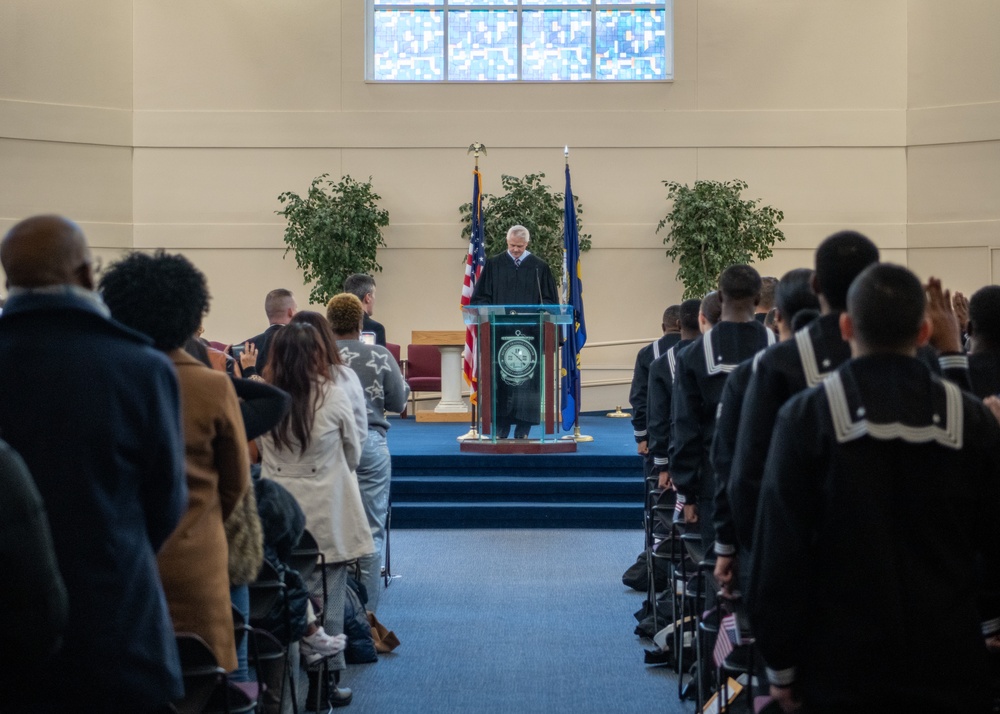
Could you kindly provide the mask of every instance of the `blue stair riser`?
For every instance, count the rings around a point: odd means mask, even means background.
[[[561,504],[507,503],[492,504],[424,503],[414,503],[392,504],[392,528],[413,528],[619,528],[639,528],[642,524],[642,507],[611,503],[593,504]]]
[[[394,476],[391,482],[394,502],[409,501],[493,501],[502,500],[511,501],[534,500],[549,502],[565,501],[572,502],[599,501],[608,502],[643,503],[643,485],[635,480],[582,478],[578,479],[543,477],[537,478],[515,477],[500,479],[490,477],[468,476],[463,478]]]

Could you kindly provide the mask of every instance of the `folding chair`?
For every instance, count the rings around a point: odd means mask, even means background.
[[[229,681],[227,673],[218,663],[212,650],[202,638],[196,634],[180,632],[175,635],[181,662],[182,676],[186,693],[181,700],[174,702],[174,706],[180,714],[239,714],[253,711],[257,705],[257,699],[249,696],[248,691]]]
[[[280,601],[287,633],[291,631],[290,617],[284,584],[275,568],[265,560],[255,581],[248,585],[250,600],[250,631],[253,635],[250,640],[249,654],[256,662],[256,666],[274,666],[280,659],[281,673],[281,689],[279,695],[279,702],[283,702],[286,692],[290,695],[293,711],[297,713],[297,704],[291,671],[291,664],[287,648],[260,624]],[[286,691],[286,681],[289,686]]]

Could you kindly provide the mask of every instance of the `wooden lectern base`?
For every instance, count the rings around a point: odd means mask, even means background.
[[[503,439],[495,442],[484,440],[466,440],[461,442],[460,451],[465,453],[514,454],[535,454],[570,453],[578,451],[576,441],[567,441],[559,440],[542,442],[529,439]]]
[[[470,423],[472,416],[471,411],[463,412],[436,412],[433,410],[417,410],[415,413],[415,422],[456,422]]]

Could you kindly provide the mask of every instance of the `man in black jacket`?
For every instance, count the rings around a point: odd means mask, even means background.
[[[270,342],[277,330],[287,325],[298,311],[298,307],[292,292],[286,289],[276,289],[269,292],[265,299],[265,311],[269,321],[269,327],[262,333],[237,344],[251,343],[256,347],[257,357],[255,368],[257,373],[262,372],[267,362]]]
[[[376,287],[375,280],[371,276],[363,274],[354,274],[345,279],[343,287],[344,292],[354,294],[361,302],[364,309],[364,315],[361,333],[369,332],[375,335],[375,344],[385,347],[386,343],[385,329],[383,325],[372,318],[374,311]]]

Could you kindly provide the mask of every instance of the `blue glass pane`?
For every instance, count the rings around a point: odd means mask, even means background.
[[[523,5],[528,6],[532,5],[536,6],[545,5],[549,6],[568,5],[589,5],[591,0],[523,0]]]
[[[623,10],[605,11],[597,11],[596,30],[596,79],[601,80],[655,80],[669,78],[666,56],[666,36],[665,13],[660,10]]]
[[[664,4],[664,0],[596,0],[596,5],[630,5],[661,6]]]
[[[439,81],[444,79],[444,35],[442,11],[414,10],[379,10],[374,13],[373,80],[421,81]]]
[[[449,48],[448,79],[460,81],[508,81],[517,79],[517,10],[450,10],[448,22]]]
[[[518,0],[448,0],[448,4],[451,6],[516,6]]]
[[[522,80],[566,81],[591,79],[590,61],[591,47],[591,10],[523,10],[522,15]]]

